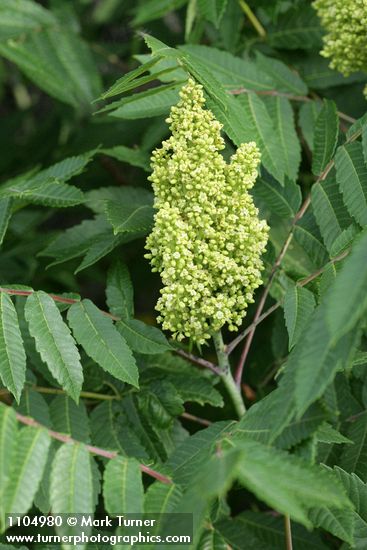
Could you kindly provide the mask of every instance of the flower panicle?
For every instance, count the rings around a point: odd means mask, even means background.
[[[156,308],[159,312],[158,321],[179,340],[187,337],[201,345],[226,323],[230,330],[237,330],[245,315],[248,304],[252,302],[255,289],[262,283],[261,274],[263,267],[261,256],[265,249],[268,236],[267,223],[258,218],[258,211],[249,192],[257,177],[261,154],[254,142],[242,144],[227,164],[220,152],[225,146],[221,133],[221,125],[210,110],[205,109],[205,98],[200,85],[190,79],[181,91],[179,103],[172,108],[167,121],[170,125],[171,135],[152,155],[152,173],[150,177],[155,195],[155,223],[152,233],[148,236],[146,246],[153,271],[159,271],[163,285]]]
[[[330,63],[330,67],[337,70],[347,77],[354,72],[367,70],[367,0],[315,0],[312,5],[316,10],[326,33],[323,39],[324,47],[320,53],[325,57],[331,59]]]

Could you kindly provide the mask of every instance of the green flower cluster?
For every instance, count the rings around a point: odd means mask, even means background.
[[[367,71],[367,0],[316,0],[313,4],[327,33],[324,38],[324,47],[321,53],[324,57],[332,58],[330,67],[339,71],[346,76],[353,72],[361,70]]]
[[[150,259],[154,271],[159,271],[164,285],[156,307],[160,314],[157,320],[179,340],[188,337],[201,345],[227,322],[230,330],[237,330],[246,312],[247,305],[253,301],[254,290],[262,283],[261,276],[262,265],[261,256],[267,243],[268,229],[266,222],[258,219],[258,212],[248,191],[254,184],[261,155],[254,142],[241,145],[227,164],[220,152],[225,146],[221,133],[221,125],[210,110],[204,109],[205,100],[201,86],[190,79],[181,91],[179,103],[171,108],[170,116],[167,120],[172,134],[152,156],[152,173],[150,177],[155,194],[155,223],[152,233],[148,236],[146,248],[151,252],[145,256]]]

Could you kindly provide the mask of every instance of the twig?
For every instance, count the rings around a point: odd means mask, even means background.
[[[0,292],[6,293],[10,295],[22,296],[26,297],[31,295],[37,292],[33,290],[29,291],[15,289],[0,287]],[[48,294],[54,301],[62,303],[71,305],[75,303],[79,303],[80,300],[76,299],[68,298],[59,296],[54,294],[48,293]],[[121,320],[120,318],[102,310],[100,310],[104,315],[109,317],[115,321]]]
[[[185,412],[181,414],[181,417],[191,421],[195,422],[204,426],[209,426],[213,423],[212,422],[206,419],[201,418],[186,412]]]
[[[196,356],[183,350],[179,349],[174,349],[175,353],[183,357],[189,361],[194,364],[208,369],[215,373],[215,374],[220,376],[221,374],[221,370],[218,366],[211,362]]]
[[[220,371],[216,365],[204,359],[198,357],[192,354],[185,352],[184,350],[174,349],[175,353],[184,357],[194,364],[209,369],[216,374],[219,375]],[[0,292],[6,293],[10,295],[23,296],[28,296],[32,295],[35,291],[34,290],[28,291],[8,288],[0,287]],[[71,305],[71,304],[78,303],[80,300],[70,298],[66,298],[53,294],[47,293],[54,301]],[[110,313],[100,309],[101,313],[115,321],[119,321],[122,319],[120,317],[110,314]]]
[[[365,415],[366,415],[366,410],[364,410],[347,418],[346,421],[347,422],[354,422],[359,418]]]
[[[229,344],[226,347],[226,353],[229,355],[246,336],[264,320],[269,316],[282,305],[283,301],[279,301],[274,304],[258,317],[256,321],[255,320],[239,335]],[[295,286],[305,286],[324,272],[327,266],[338,262],[345,258],[349,253],[350,249],[343,252],[339,255],[334,258],[325,266],[316,271],[307,277],[298,281]]]
[[[295,216],[292,221],[290,230],[285,242],[274,264],[270,274],[268,282],[264,290],[254,317],[254,323],[260,318],[272,283],[276,273],[285,255],[292,240],[297,222],[301,219],[307,210],[311,202],[311,195],[309,194],[302,205],[300,209]],[[246,342],[238,364],[235,379],[237,385],[240,386],[241,382],[244,365],[251,345],[256,328],[257,322],[248,333]],[[319,183],[324,181],[334,166],[335,162],[334,158],[332,158],[318,177],[315,183]],[[346,140],[346,144],[353,142],[360,137],[363,128],[359,128]]]
[[[290,517],[287,515],[285,515],[284,518],[285,531],[286,545],[286,550],[293,550],[292,537],[291,526]]]
[[[298,282],[297,283],[298,286],[305,286],[324,272],[327,266],[324,266],[307,277],[303,279]],[[327,265],[333,264],[338,262],[345,258],[349,253],[351,249],[347,249],[331,260],[330,264],[328,263]]]
[[[293,219],[289,233],[277,258],[273,266],[266,286],[262,294],[257,308],[255,314],[253,323],[256,323],[261,315],[274,278],[288,249],[293,237],[295,227],[297,223],[302,217],[306,211],[310,203],[310,194],[306,199],[298,212]],[[255,324],[248,334],[237,368],[235,378],[236,384],[240,387],[244,365],[253,339],[257,324]]]
[[[250,7],[245,0],[239,0],[239,2],[240,6],[257,32],[262,39],[266,36],[266,32],[264,28],[253,12]]]
[[[78,444],[79,442],[67,435],[49,429],[36,421],[32,418],[16,413],[17,420],[22,423],[29,426],[45,429],[52,438],[67,444]],[[166,476],[140,463],[140,470],[150,476],[166,484],[171,484],[172,480]],[[118,453],[114,451],[110,451],[86,444],[83,444],[90,453],[110,459],[117,457]]]
[[[238,345],[253,329],[255,327],[259,324],[272,313],[281,305],[281,302],[278,302],[272,306],[262,314],[258,318],[255,322],[255,319],[245,330],[229,343],[226,347],[226,353],[229,355]]]

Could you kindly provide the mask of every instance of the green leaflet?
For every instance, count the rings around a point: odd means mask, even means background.
[[[50,492],[52,511],[55,513],[93,513],[93,488],[91,462],[90,454],[83,444],[63,444],[58,450],[55,456],[52,467]]]
[[[278,96],[266,98],[265,104],[269,113],[274,126],[275,133],[279,144],[279,154],[281,150],[282,156],[278,158],[278,163],[284,167],[284,172],[290,179],[295,181],[297,179],[299,166],[301,161],[301,149],[295,127],[293,110],[290,102],[287,98]]]
[[[315,125],[320,111],[322,107],[322,103],[317,100],[308,102],[302,104],[299,111],[299,117],[298,121],[303,135],[308,146],[311,151],[313,150],[314,139]]]
[[[182,492],[179,486],[174,484],[163,484],[157,481],[148,487],[144,499],[144,511],[147,513],[158,513],[163,514],[173,512],[178,503],[181,496],[182,496]]]
[[[108,149],[101,149],[99,152],[114,158],[122,162],[125,162],[130,164],[141,168],[146,171],[150,171],[149,164],[150,166],[149,155],[145,152],[140,149],[136,149],[130,148],[123,146],[118,146]]]
[[[335,157],[336,175],[338,184],[343,195],[344,202],[350,214],[359,224],[363,226],[367,224],[367,169],[364,160],[362,144],[358,142],[353,142],[339,148]]]
[[[11,217],[13,202],[10,198],[2,198],[0,201],[0,246],[2,245],[8,226]]]
[[[49,265],[55,265],[61,263],[88,253],[93,243],[100,242],[103,238],[110,237],[113,239],[112,228],[104,216],[99,215],[90,220],[85,220],[79,224],[68,229],[51,241],[51,242],[41,253],[42,256],[54,257],[54,261]]]
[[[277,388],[259,402],[254,404],[243,417],[234,429],[234,439],[242,440],[243,437],[250,437],[255,440],[263,443],[270,444],[274,442],[291,423],[294,419],[295,411],[294,399],[289,397],[294,391],[293,386],[293,382],[286,379],[281,386]]]
[[[308,84],[311,89],[324,90],[330,87],[350,85],[357,82],[364,81],[363,73],[360,72],[354,73],[348,77],[344,76],[339,72],[330,68],[329,60],[324,58],[317,52],[310,52],[305,57],[297,62],[297,67],[306,83]],[[354,123],[346,133],[346,137],[348,138],[350,134],[350,129],[353,132]]]
[[[316,302],[313,294],[308,289],[295,285],[294,286],[290,286],[286,292],[284,302],[284,314],[289,336],[289,350],[297,343],[297,341],[304,332],[308,321],[316,305]]]
[[[274,441],[274,445],[282,449],[290,449],[297,445],[301,444],[316,433],[317,435],[324,424],[327,417],[326,413],[318,403],[311,405],[300,419],[292,418],[283,428],[281,432]],[[336,436],[333,432],[334,440]]]
[[[122,456],[130,455],[136,458],[145,460],[149,458],[149,454],[137,434],[135,419],[130,420],[123,407],[117,401],[107,401],[97,406],[91,413],[91,439],[93,444],[103,448],[115,450]]]
[[[279,60],[272,57],[268,57],[264,55],[258,50],[256,53],[256,64],[268,75],[274,80],[275,85],[277,91],[300,95],[306,95],[308,91],[307,85],[304,82],[300,77],[298,73],[289,68],[286,64]]]
[[[83,401],[80,401],[78,405],[71,399],[67,396],[60,395],[53,398],[53,399],[50,405],[50,415],[53,427],[56,431],[70,435],[74,439],[86,443],[90,443],[90,434],[89,419],[85,405]]]
[[[176,372],[168,372],[164,369],[160,370],[159,367],[150,369],[145,373],[144,380],[153,380],[162,379],[172,384],[183,401],[188,402],[195,402],[203,405],[207,403],[216,407],[222,407],[224,403],[221,395],[217,389],[213,387],[213,382],[197,373],[185,372],[181,372],[179,367]],[[158,355],[158,363],[160,359]]]
[[[165,353],[146,358],[148,368],[142,374],[142,381],[148,384],[152,381],[159,380],[163,380],[169,382],[173,385],[183,401],[191,401],[203,405],[207,403],[220,408],[224,404],[222,396],[214,386],[217,382],[216,377],[209,374],[204,370],[200,370],[186,361],[179,357],[174,353],[169,354]]]
[[[349,474],[338,467],[334,467],[334,470],[339,479],[343,484],[348,496],[355,507],[355,512],[353,512],[354,528],[354,543],[356,547],[361,549],[365,546],[366,542],[367,512],[367,495],[366,486],[358,476],[354,474]]]
[[[111,267],[107,275],[107,279],[106,296],[109,309],[113,314],[124,319],[128,319],[134,315],[133,288],[129,272],[127,266],[118,260]]]
[[[108,116],[125,119],[137,119],[156,116],[168,113],[171,106],[178,102],[179,98],[179,91],[180,87],[176,83],[146,91],[134,94],[115,102],[111,105],[107,106],[108,110],[115,108]]]
[[[221,119],[217,110],[213,110],[217,117],[224,123],[224,127],[229,136],[238,146],[240,142],[255,140],[262,154],[262,161],[266,169],[281,183],[284,181],[284,175],[286,169],[284,155],[281,142],[275,132],[272,120],[268,112],[264,103],[259,96],[253,93],[240,95],[234,102],[235,107],[229,113],[230,117],[233,113],[233,118],[229,119],[227,124]],[[239,136],[235,137],[234,131]],[[208,107],[212,107],[210,101]]]
[[[146,324],[136,319],[125,319],[117,322],[116,326],[118,330],[122,335],[132,350],[144,354],[159,354],[165,351],[172,349],[166,338],[160,329]]]
[[[26,31],[32,30],[35,31],[41,26],[53,25],[55,22],[54,16],[40,5],[26,0],[20,0],[17,2],[16,9],[12,0],[5,0],[1,3],[0,10],[2,24],[0,28],[0,40],[2,41],[13,38]]]
[[[272,213],[283,218],[293,218],[301,205],[301,191],[299,186],[287,178],[285,180],[284,185],[280,185],[276,180],[267,179],[263,178],[259,178],[252,191],[255,201],[260,200],[265,203],[266,207],[270,209]]]
[[[200,62],[205,64],[222,84],[226,88],[234,89],[243,87],[252,90],[272,90],[275,86],[272,77],[259,64],[252,61],[235,56],[228,52],[212,47],[201,45],[188,44],[179,47],[179,49],[190,54],[190,59],[196,59]]]
[[[68,185],[58,181],[53,181],[51,180],[43,184],[38,188],[27,189],[27,181],[24,186],[19,185],[19,188],[14,190],[10,189],[0,190],[0,196],[7,198],[14,198],[26,201],[31,204],[36,204],[61,208],[64,207],[72,207],[84,202],[84,196],[82,192],[74,186]]]
[[[343,268],[329,289],[321,304],[317,307],[308,324],[307,332],[292,351],[288,359],[285,377],[295,381],[295,393],[299,416],[321,395],[336,374],[337,370],[347,365],[353,354],[359,335],[356,329],[358,322],[366,307],[365,290],[366,278],[363,274],[365,269],[365,265],[362,266],[367,236],[365,232],[354,248],[350,256],[345,260]],[[346,291],[346,284],[348,284],[348,295],[342,296]],[[358,277],[354,274],[358,271]]]
[[[344,204],[343,199],[335,179],[335,175],[333,172],[325,181],[314,184],[311,193],[311,197],[313,209],[316,221],[319,228],[325,245],[330,253],[333,250],[334,244],[342,234],[353,222]]]
[[[354,526],[353,510],[340,510],[327,507],[310,510],[309,518],[316,527],[321,527],[349,544],[353,544]]]
[[[226,550],[228,546],[225,540],[219,532],[213,529],[209,529],[204,532],[200,539],[199,544],[205,547],[211,548],[217,550]]]
[[[234,518],[224,518],[215,523],[215,528],[224,538],[226,543],[236,550],[242,550],[244,539],[250,548],[266,550],[284,550],[284,545],[285,535],[283,518],[275,517],[265,513],[247,511],[238,515]],[[296,523],[292,523],[292,536],[293,548],[296,550],[326,550],[326,547],[317,533],[308,531],[303,527]]]
[[[350,445],[352,442],[351,440],[344,436],[338,431],[331,426],[331,425],[325,422],[320,425],[315,434],[317,440],[321,442],[331,444],[329,443],[341,444],[345,443]]]
[[[82,345],[88,355],[93,359],[105,370],[113,375],[118,379],[129,383],[138,388],[138,373],[134,358],[124,339],[114,326],[112,320],[103,314],[93,303],[88,300],[84,300],[79,303],[73,304],[68,312],[68,320],[78,344]]]
[[[1,7],[0,18],[0,54],[8,60],[16,64],[34,83],[53,97],[76,108],[88,110],[90,102],[99,94],[101,82],[89,48],[86,44],[77,34],[61,27],[58,20],[51,12],[32,2],[23,0],[10,8],[8,2]]]
[[[19,404],[16,408],[16,411],[25,416],[31,417],[44,426],[51,429],[52,428],[50,414],[48,403],[42,395],[36,391],[30,388],[26,385],[21,398]]]
[[[126,205],[116,204],[112,202],[108,202],[106,208],[106,214],[108,219],[113,227],[114,233],[115,235],[121,233],[130,233],[132,232],[146,234],[151,230],[153,223],[154,210],[150,204],[138,204],[140,203]]]
[[[25,382],[26,358],[23,342],[16,311],[12,301],[8,294],[4,292],[0,292],[0,376],[3,383],[15,397],[18,402]]]
[[[365,413],[357,418],[354,422],[351,423],[346,433],[347,437],[355,444],[346,446],[343,451],[339,464],[345,470],[350,473],[353,473],[360,477],[365,482],[367,479],[367,469],[366,465],[367,453],[367,438],[366,415]]]
[[[310,524],[305,511],[316,505],[324,506],[331,505],[337,508],[352,508],[351,504],[335,477],[318,466],[312,466],[297,458],[282,451],[278,451],[253,441],[243,441],[238,446],[242,451],[242,459],[239,463],[238,474],[239,479],[245,486],[268,504],[289,515],[306,526]],[[293,487],[293,491],[288,490],[289,484]]]
[[[147,0],[137,8],[135,16],[133,23],[135,26],[142,25],[148,22],[156,19],[163,16],[168,13],[172,10],[180,8],[185,2],[185,0],[159,0],[157,3],[157,0]]]
[[[314,9],[308,3],[301,6],[295,6],[288,10],[278,18],[276,26],[270,29],[268,36],[268,40],[270,45],[275,47],[293,50],[294,49],[304,49],[306,50],[315,48],[320,49],[322,42],[321,38],[322,34],[322,29],[318,18]]]
[[[0,406],[0,440],[2,444],[0,448],[0,502],[3,502],[3,493],[10,480],[11,471],[16,447],[16,440],[17,426],[16,417],[13,409],[2,404]]]
[[[327,313],[327,322],[332,332],[332,336],[335,341],[354,327],[365,311],[367,307],[367,263],[365,260],[365,255],[367,244],[367,229],[365,229],[358,238],[355,243],[350,256],[346,259],[344,267],[337,277],[329,295],[329,307]]]
[[[352,509],[352,505],[335,475],[319,466],[310,465],[305,461],[287,453],[257,442],[244,438],[227,448],[224,440],[222,454],[213,453],[208,463],[196,469],[196,473],[189,486],[187,494],[196,493],[203,497],[220,496],[230,487],[235,479],[252,492],[262,501],[306,526],[311,526],[307,513],[310,508],[317,506],[332,506],[338,509]],[[293,490],[289,491],[289,485]]]
[[[180,485],[187,485],[190,481],[197,470],[205,464],[210,456],[212,450],[215,446],[215,442],[221,438],[222,434],[229,430],[232,424],[231,422],[217,422],[208,428],[199,432],[185,440],[182,444],[178,446],[176,450],[167,462],[167,466],[171,467],[174,473],[173,480]]]
[[[315,175],[320,175],[326,167],[334,153],[338,138],[339,130],[339,120],[336,105],[333,101],[325,100],[315,123],[314,135],[313,152],[312,170]]]
[[[85,198],[83,193],[77,187],[66,184],[67,181],[83,172],[86,166],[91,161],[97,150],[92,150],[83,154],[67,158],[40,171],[26,173],[11,179],[0,185],[0,197],[3,197],[2,201],[6,199],[20,199],[32,204],[39,204],[44,206],[63,207],[67,207],[74,206],[83,202]]]
[[[153,66],[159,62],[159,57],[151,60],[143,64],[136,69],[129,72],[117,81],[105,92],[101,96],[102,99],[106,99],[122,93],[130,89],[130,85],[138,78],[144,73],[149,71]]]
[[[215,1],[207,0],[198,0],[198,8],[201,13],[206,19],[214,24],[218,28],[225,11],[228,0],[213,0]]]
[[[66,182],[70,179],[82,173],[87,165],[92,160],[98,149],[93,149],[82,154],[66,158],[61,161],[50,166],[35,174],[30,181],[38,185],[47,181],[48,179],[53,178]]]
[[[357,225],[352,222],[350,226],[342,231],[338,237],[334,241],[330,251],[332,257],[336,256],[345,251],[352,245],[355,239],[358,235],[361,229]]]
[[[323,266],[328,262],[329,256],[326,248],[323,242],[323,240],[312,209],[310,206],[306,213],[297,224],[295,227],[294,237],[308,255],[313,263],[315,268],[314,270]]]
[[[159,428],[166,429],[172,425],[174,417],[178,416],[184,412],[183,403],[182,399],[172,383],[166,380],[151,380],[150,384],[139,394],[138,398],[139,408],[147,418],[150,418],[152,423]]]
[[[119,235],[114,235],[110,230],[104,234],[100,234],[94,243],[88,249],[82,261],[76,269],[75,274],[91,266],[111,252],[118,246],[121,244],[129,242],[144,235],[141,233],[130,232]],[[52,265],[59,262],[54,262]]]
[[[142,476],[139,464],[134,458],[128,458],[116,457],[108,462],[105,470],[104,477],[103,493],[107,512],[112,515],[124,513],[142,513],[143,509],[143,496],[144,494],[142,480]]]
[[[37,350],[48,367],[51,373],[71,397],[77,402],[78,400],[83,380],[83,374],[78,351],[73,338],[68,327],[64,322],[59,311],[52,298],[45,293],[41,291],[34,293],[28,297],[25,308],[25,317],[29,325],[30,334],[34,337]]]
[[[15,444],[16,448],[11,465],[8,483],[4,488],[2,503],[3,509],[8,513],[16,513],[23,514],[27,512],[30,508],[39,485],[46,462],[50,443],[50,439],[48,434],[45,429],[30,427],[25,427],[18,431]]]
[[[61,445],[56,454],[52,464],[50,483],[50,499],[51,509],[54,514],[72,514],[76,513],[85,514],[93,514],[95,506],[95,483],[91,455],[83,444],[78,443],[76,444],[65,444]],[[57,533],[61,535],[72,535],[78,534],[80,527],[71,527],[64,525],[56,529]],[[90,527],[84,527],[84,531],[88,534],[90,531]],[[65,548],[71,549],[72,545],[65,544]],[[79,545],[83,548],[86,545]]]

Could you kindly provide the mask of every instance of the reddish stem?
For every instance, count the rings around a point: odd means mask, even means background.
[[[273,281],[277,272],[293,238],[295,228],[297,223],[304,215],[311,203],[311,195],[309,194],[302,205],[300,209],[295,216],[292,221],[290,230],[286,240],[274,264],[270,274],[268,282],[264,290],[254,316],[254,321],[251,329],[248,334],[237,368],[235,378],[236,384],[240,387],[242,378],[244,366],[248,355],[257,325],[257,322],[261,315]],[[317,179],[315,183],[319,183],[324,181],[334,166],[334,159],[331,159]],[[349,143],[357,139],[361,134],[361,130],[357,130],[345,143]]]
[[[205,368],[209,368],[213,372],[218,375],[222,374],[221,373],[218,367],[214,364],[204,359],[198,357],[192,354],[188,353],[183,350],[175,349],[174,352],[184,357],[188,360],[194,364]],[[34,290],[28,291],[8,288],[0,287],[0,292],[6,293],[10,295],[25,296],[30,296],[35,292]],[[67,304],[71,304],[78,303],[80,300],[58,296],[59,295],[51,294],[47,294],[55,301]],[[115,321],[121,320],[121,318],[113,315],[105,311],[100,309],[101,313]]]
[[[29,426],[45,429],[52,438],[67,444],[76,444],[80,443],[69,436],[46,428],[32,418],[16,413],[17,420],[22,423]],[[164,475],[142,464],[140,464],[141,471],[165,484],[171,484],[172,480]],[[84,444],[86,448],[90,453],[110,459],[117,457],[118,453],[114,451],[110,451],[86,444]]]
[[[311,201],[310,194],[305,200],[300,209],[293,219],[290,231],[276,260],[273,266],[266,286],[262,294],[257,308],[255,314],[252,327],[248,334],[237,368],[235,378],[236,383],[239,387],[241,383],[244,365],[247,358],[256,329],[258,323],[257,322],[261,315],[273,281],[277,272],[293,238],[294,230],[297,223],[302,217],[310,204]]]

